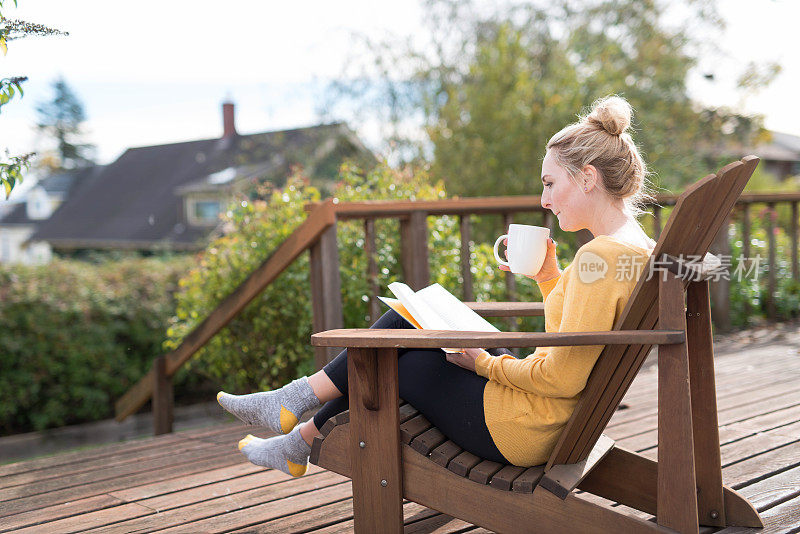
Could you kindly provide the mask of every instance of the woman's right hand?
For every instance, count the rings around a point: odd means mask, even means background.
[[[556,243],[550,238],[548,238],[546,255],[542,266],[540,270],[535,276],[527,276],[539,283],[547,281],[560,276],[561,272],[558,265],[556,254]],[[506,271],[510,271],[509,267],[503,265],[499,265],[500,270]],[[507,245],[507,239],[505,239],[503,244]]]
[[[532,278],[539,283],[547,281],[560,276],[561,272],[557,262],[556,245],[552,238],[548,238],[547,243],[547,252],[542,267],[538,273],[534,276]]]

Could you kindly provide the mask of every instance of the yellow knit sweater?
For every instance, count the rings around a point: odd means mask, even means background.
[[[509,355],[493,356],[484,351],[476,360],[476,372],[490,380],[484,391],[484,410],[487,427],[500,452],[514,465],[531,466],[546,462],[577,402],[603,346],[538,347],[534,353],[521,360]],[[625,243],[609,236],[598,236],[578,250],[574,260],[558,278],[539,284],[545,302],[545,328],[548,332],[608,331],[612,329],[627,303],[651,251]]]

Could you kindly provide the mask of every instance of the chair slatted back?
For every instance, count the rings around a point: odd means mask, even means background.
[[[732,209],[759,161],[756,156],[749,156],[723,167],[718,173],[707,176],[691,186],[679,198],[651,256],[657,260],[665,254],[675,257],[704,256]],[[593,369],[574,411],[549,459],[546,469],[556,464],[575,463],[586,458],[612,416],[642,365],[653,345],[615,345],[606,346]],[[649,270],[645,267],[623,312],[614,329],[652,329],[658,326],[658,276],[648,277]]]

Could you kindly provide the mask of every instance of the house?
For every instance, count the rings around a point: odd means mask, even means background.
[[[723,159],[740,158],[750,154],[758,156],[761,160],[760,168],[782,181],[790,177],[800,175],[800,136],[767,130],[763,140],[753,145],[749,145],[737,142],[730,142],[722,148],[717,147],[709,152],[712,156]]]
[[[773,174],[782,181],[789,177],[800,175],[800,136],[771,131],[770,136],[771,138],[769,142],[761,144],[754,148],[752,153],[760,156],[765,170]]]
[[[22,246],[33,234],[41,223],[49,218],[52,214],[68,197],[77,184],[90,179],[102,170],[103,166],[92,166],[53,174],[39,181],[27,194],[24,201],[8,205],[4,214],[0,214],[0,263],[13,263],[36,264],[47,263],[51,257],[51,251],[47,243],[35,243],[28,246]]]
[[[29,248],[45,242],[55,252],[66,253],[86,250],[189,251],[203,248],[219,221],[219,215],[236,194],[250,192],[256,182],[267,181],[281,187],[293,165],[302,165],[313,184],[325,191],[331,190],[341,162],[347,157],[366,167],[374,165],[377,159],[344,123],[323,124],[311,127],[246,135],[237,134],[234,121],[234,104],[223,103],[223,134],[220,138],[127,149],[117,160],[78,182],[67,200],[48,218],[42,220],[27,241]]]

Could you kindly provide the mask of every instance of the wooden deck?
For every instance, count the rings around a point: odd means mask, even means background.
[[[232,423],[0,466],[0,532],[205,532],[348,532],[352,530],[351,486],[347,479],[311,465],[308,474],[298,479],[248,464],[236,448],[237,441],[247,433],[267,434]],[[800,331],[795,327],[733,337],[719,343],[716,367],[720,431],[724,482],[744,494],[758,509],[766,526],[764,530],[728,528],[720,532],[800,532]],[[619,445],[656,458],[656,368],[642,369],[606,431]],[[487,532],[413,503],[405,503],[406,532]]]

